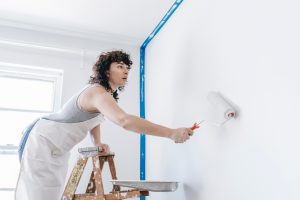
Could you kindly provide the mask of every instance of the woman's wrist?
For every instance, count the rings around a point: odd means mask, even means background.
[[[168,129],[166,133],[167,133],[166,136],[167,138],[172,139],[173,138],[173,134],[174,130],[175,129],[167,128]]]
[[[94,141],[94,145],[96,146],[100,146],[102,143],[99,141]]]

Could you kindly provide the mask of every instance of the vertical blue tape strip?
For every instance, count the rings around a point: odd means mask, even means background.
[[[176,0],[175,2],[162,19],[152,32],[146,39],[143,43],[140,48],[140,116],[141,118],[145,118],[145,53],[147,45],[149,44],[151,40],[152,40],[165,24],[175,11],[180,5],[183,1],[184,0]],[[146,163],[146,139],[145,134],[141,134],[140,139],[140,180],[145,180],[146,176],[146,167],[145,169]],[[140,200],[145,200],[145,197],[140,197]]]
[[[140,116],[141,118],[145,118],[145,97],[144,99],[145,91],[144,74],[144,70],[145,52],[145,48],[141,47],[140,50]],[[146,171],[145,167],[145,163],[146,157],[145,159],[146,149],[146,138],[144,134],[141,134],[140,139],[140,180],[145,180],[145,171]]]

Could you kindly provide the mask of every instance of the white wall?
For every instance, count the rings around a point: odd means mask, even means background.
[[[126,111],[132,114],[139,115],[139,47],[121,44],[110,41],[95,40],[71,36],[67,35],[55,34],[55,30],[51,33],[44,32],[12,27],[0,26],[0,62],[4,62],[18,64],[51,68],[64,69],[62,100],[62,104],[68,100],[72,95],[86,84],[91,74],[91,69],[97,58],[102,51],[117,49],[122,49],[130,54],[134,63],[129,76],[129,82],[124,92],[120,94],[119,105]],[[112,150],[116,153],[115,160],[117,174],[119,179],[139,179],[139,135],[127,132],[106,120],[102,126],[102,142],[109,144]],[[85,140],[73,149],[70,161],[70,171],[78,157],[77,149],[80,146],[92,146],[89,136]],[[89,178],[88,174],[85,175],[78,191],[84,192]],[[110,184],[107,179],[111,179],[105,171],[104,181],[106,190],[110,189]],[[26,45],[33,44],[37,46],[43,46],[43,49]],[[17,44],[11,44],[12,41]]]
[[[299,151],[300,130],[298,123],[300,111],[299,69],[300,37],[298,1],[272,1],[268,0],[238,1],[185,0],[158,35],[146,49],[146,115],[147,119],[173,127],[190,126],[196,121],[203,119],[214,119],[215,112],[206,99],[208,91],[220,91],[237,105],[240,112],[238,118],[219,128],[204,124],[186,144],[177,145],[165,139],[147,137],[147,180],[178,180],[181,184],[175,193],[151,193],[149,199],[162,200],[168,199],[179,200],[279,200],[286,199],[293,200],[300,199],[300,166]]]

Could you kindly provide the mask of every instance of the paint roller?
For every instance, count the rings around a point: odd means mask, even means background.
[[[205,122],[211,124],[215,126],[221,126],[228,121],[236,117],[237,116],[236,113],[237,113],[233,106],[226,100],[220,92],[210,92],[208,96],[207,97],[208,100],[213,106],[217,111],[223,114],[224,121],[220,123],[217,123],[206,120],[202,120],[199,122],[194,124],[191,128],[193,130],[194,130],[200,127],[200,124],[202,124]]]

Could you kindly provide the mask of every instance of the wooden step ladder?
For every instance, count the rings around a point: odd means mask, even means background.
[[[102,175],[101,175],[104,163],[107,161],[109,165],[111,176],[113,180],[117,180],[115,165],[113,159],[115,154],[111,153],[107,154],[101,152],[101,148],[97,147],[89,147],[78,149],[82,156],[78,159],[76,164],[72,171],[67,184],[63,193],[61,200],[116,200],[132,198],[136,198],[142,196],[148,196],[150,191],[143,191],[136,189],[121,191],[120,186],[114,185],[112,191],[108,194],[104,194],[103,182],[102,181]],[[75,194],[77,188],[86,165],[89,158],[92,158],[93,165],[93,169],[91,173],[90,178],[85,194]]]

